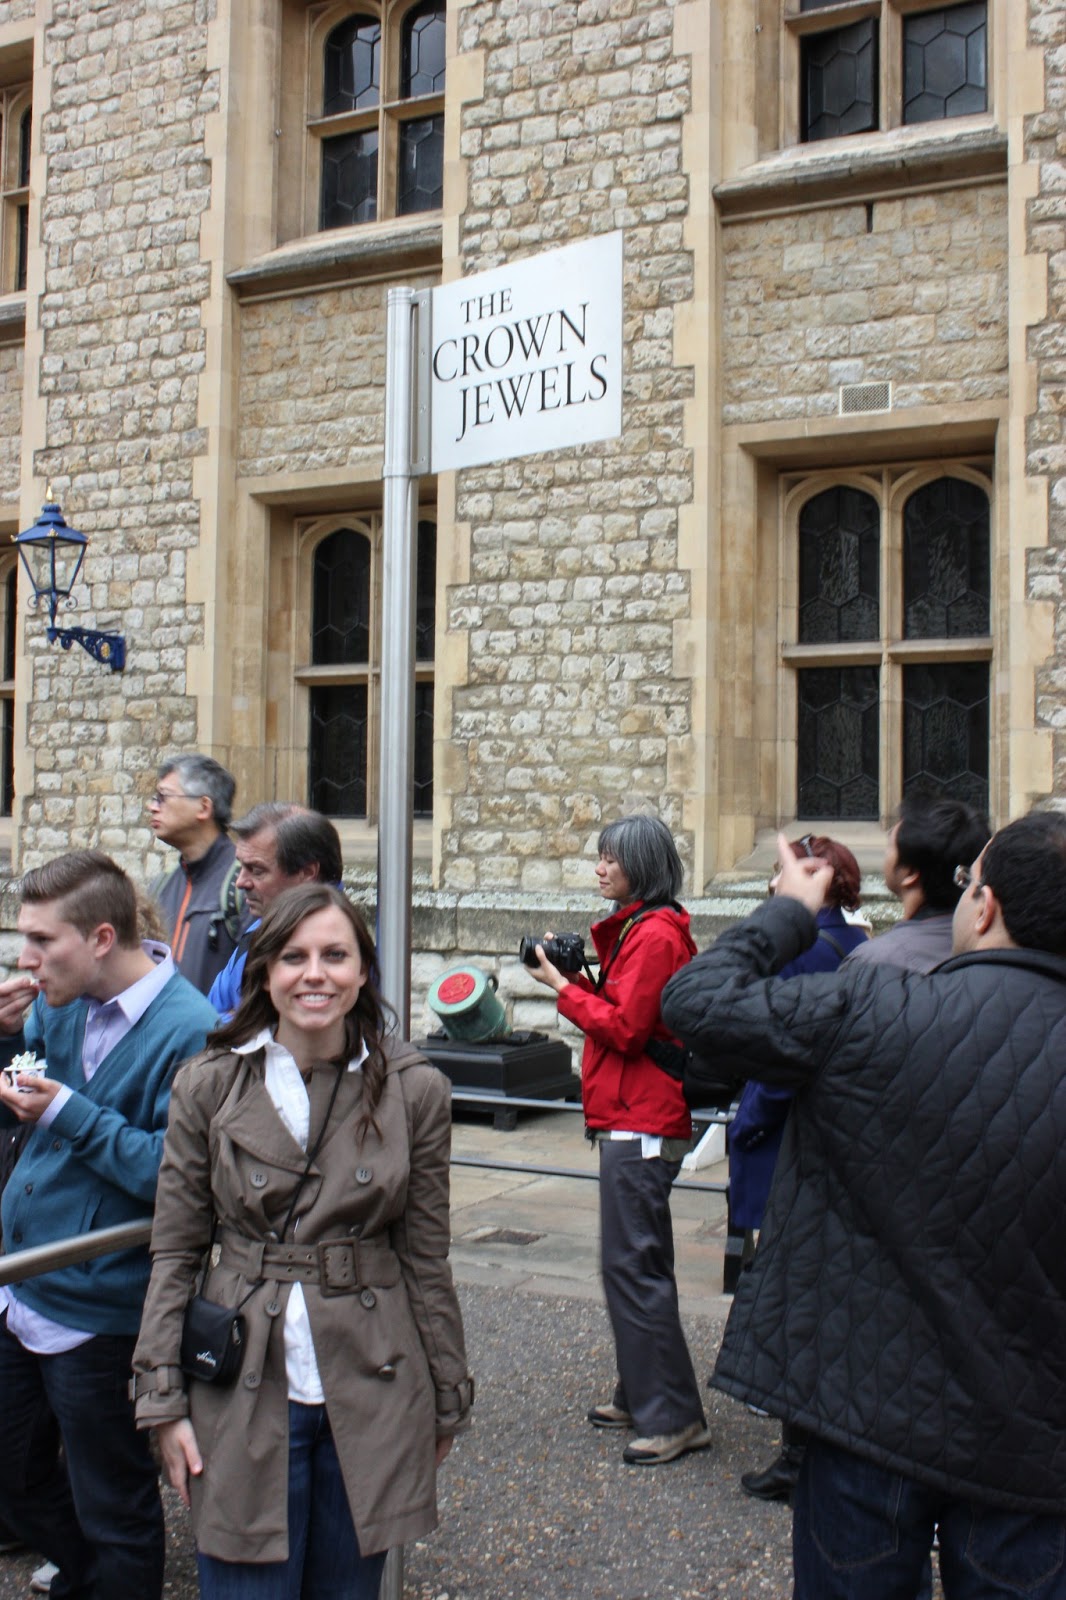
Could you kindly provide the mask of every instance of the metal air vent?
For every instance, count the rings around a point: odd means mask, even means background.
[[[839,390],[839,415],[851,415],[861,413],[882,412],[890,410],[892,405],[892,382],[873,382],[861,384],[842,385]]]

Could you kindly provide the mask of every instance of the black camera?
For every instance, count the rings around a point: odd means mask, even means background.
[[[583,937],[576,933],[564,933],[551,937],[538,938],[526,935],[520,940],[519,951],[520,960],[529,967],[537,966],[536,946],[541,945],[547,959],[560,971],[571,974],[580,972],[584,963],[585,949]]]

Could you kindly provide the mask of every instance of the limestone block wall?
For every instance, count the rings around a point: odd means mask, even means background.
[[[987,399],[1007,392],[1007,222],[1005,188],[999,184],[815,210],[736,223],[723,228],[722,394],[724,423],[746,423],[837,414],[839,385],[892,380],[894,408]]]
[[[22,417],[22,392],[24,368],[24,354],[22,344],[0,345],[0,501],[16,503],[19,497]]]
[[[152,838],[144,824],[143,797],[160,750],[196,743],[197,708],[186,687],[190,653],[203,641],[203,608],[186,604],[186,563],[200,536],[200,511],[193,490],[193,462],[206,449],[197,406],[206,345],[200,310],[209,290],[210,266],[201,260],[200,227],[211,196],[204,126],[218,103],[219,84],[206,63],[208,7],[199,0],[131,0],[102,9],[96,0],[54,0],[44,48],[46,72],[38,73],[34,120],[40,119],[32,185],[40,198],[40,238],[31,240],[31,289],[39,283],[40,301],[29,295],[27,346],[40,359],[29,375],[27,433],[36,442],[31,470],[42,486],[50,481],[69,519],[91,537],[87,587],[77,591],[84,623],[118,622],[128,638],[128,668],[113,679],[76,647],[70,654],[46,645],[38,620],[25,627],[29,679],[27,747],[15,785],[23,796],[20,862],[30,866],[64,848],[98,844],[140,871]]]
[[[383,448],[386,284],[372,283],[254,302],[241,309],[240,346],[238,473],[245,477],[355,466]],[[403,281],[415,288],[431,287],[434,280],[405,275]]]
[[[1030,599],[1054,602],[1054,652],[1037,675],[1036,717],[1039,726],[1052,730],[1055,796],[1066,796],[1066,185],[1062,161],[1063,107],[1066,103],[1066,8],[1046,0],[1029,0],[1030,40],[1044,46],[1045,110],[1025,120],[1025,154],[1038,170],[1038,189],[1027,205],[1027,244],[1030,252],[1047,254],[1047,298],[1045,318],[1029,331],[1028,355],[1035,368],[1035,404],[1026,423],[1026,471],[1047,482],[1047,546],[1029,551],[1027,591]]]
[[[470,558],[460,581],[450,587],[447,626],[468,636],[466,675],[452,691],[449,762],[437,795],[443,808],[441,880],[445,889],[548,890],[589,884],[588,852],[601,821],[651,801],[677,833],[682,829],[682,795],[671,788],[668,753],[690,726],[690,687],[675,667],[672,629],[689,608],[689,581],[677,562],[678,510],[693,497],[693,465],[683,437],[683,410],[693,390],[693,370],[674,361],[676,308],[693,297],[693,262],[682,237],[690,190],[682,165],[682,126],[690,100],[691,58],[674,51],[675,6],[665,0],[526,1],[517,7],[475,0],[458,15],[458,51],[481,55],[483,95],[461,107],[461,151],[465,160],[466,202],[459,219],[455,271],[468,274],[593,233],[625,228],[623,437],[617,441],[460,473],[454,511]]]

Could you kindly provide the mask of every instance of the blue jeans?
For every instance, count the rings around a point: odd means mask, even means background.
[[[377,1600],[385,1554],[361,1556],[325,1406],[289,1403],[288,1561],[261,1563],[228,1562],[197,1552],[201,1600]]]
[[[941,1579],[946,1600],[1066,1600],[1066,1518],[1005,1511],[948,1496],[813,1437],[808,1445],[795,1496],[793,1524],[794,1600],[915,1600],[935,1528],[939,1529]]]
[[[145,1436],[137,1432],[127,1391],[135,1338],[100,1335],[65,1353],[43,1356],[26,1351],[7,1329],[4,1316],[0,1330],[0,1513],[31,1549],[39,1551],[61,1569],[51,1588],[52,1600],[158,1600],[163,1586],[164,1528],[157,1473]]]

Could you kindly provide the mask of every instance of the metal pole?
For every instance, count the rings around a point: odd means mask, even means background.
[[[413,796],[415,549],[416,476],[412,464],[413,394],[413,291],[402,286],[388,290],[384,462],[383,604],[381,694],[381,744],[378,843],[378,952],[383,995],[396,1012],[404,1039],[409,1036]]]

